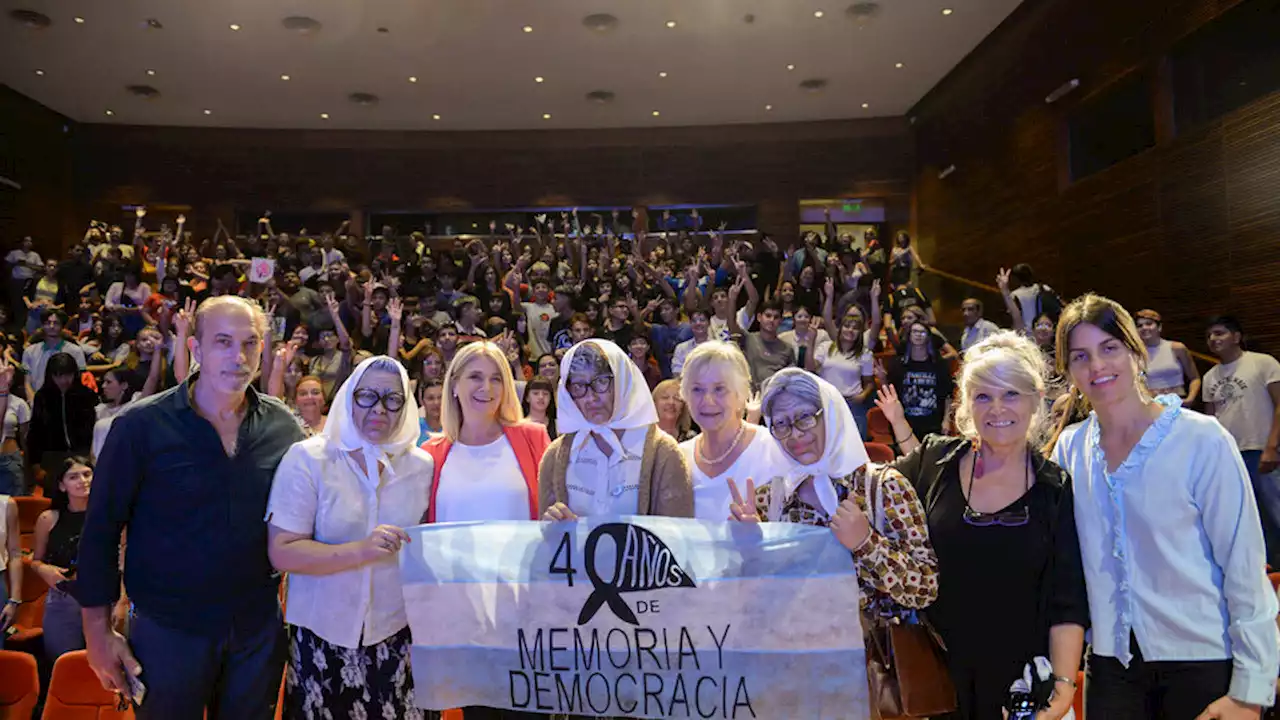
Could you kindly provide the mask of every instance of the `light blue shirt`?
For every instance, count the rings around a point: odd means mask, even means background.
[[[1073,477],[1074,504],[1092,623],[1092,651],[1116,659],[1127,667],[1132,659],[1129,638],[1132,631],[1145,661],[1202,661],[1231,659],[1234,667],[1228,695],[1241,702],[1272,706],[1280,663],[1280,642],[1276,621],[1280,606],[1265,574],[1264,539],[1250,482],[1233,439],[1214,418],[1181,408],[1179,397],[1166,395],[1156,399],[1165,409],[1114,473],[1108,473],[1096,414],[1063,432],[1052,458]]]

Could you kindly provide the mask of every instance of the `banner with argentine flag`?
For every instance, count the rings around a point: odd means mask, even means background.
[[[423,525],[407,530],[413,541],[400,551],[406,606],[413,639],[411,658],[417,704],[430,709],[482,706],[539,713],[642,718],[868,718],[867,684],[854,561],[827,529],[782,523],[744,524],[655,517],[611,517],[560,523],[498,522]]]

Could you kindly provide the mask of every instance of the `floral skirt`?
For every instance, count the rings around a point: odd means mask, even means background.
[[[409,658],[411,639],[409,627],[375,645],[356,648],[347,648],[329,643],[304,627],[289,626],[290,650],[285,685],[285,694],[282,717],[292,720],[438,720],[440,713],[416,708],[413,703],[413,683]]]

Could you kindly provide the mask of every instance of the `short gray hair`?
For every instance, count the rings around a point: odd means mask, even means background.
[[[566,373],[585,373],[594,375],[603,374],[611,374],[612,370],[608,357],[603,349],[597,343],[587,340],[578,345]]]
[[[751,395],[751,381],[750,368],[744,354],[736,344],[722,341],[708,341],[697,345],[687,356],[681,377],[681,394],[687,403],[691,395],[692,378],[711,366],[717,366],[728,373],[727,384],[731,387],[744,407]]]
[[[786,368],[767,378],[762,391],[762,417],[766,419],[771,418],[773,406],[782,395],[788,394],[800,401],[819,409],[823,409],[823,400],[821,390],[812,375],[798,368]]]
[[[262,338],[266,337],[268,321],[261,307],[255,303],[235,295],[223,295],[209,298],[202,302],[196,310],[193,322],[192,337],[200,340],[200,329],[206,316],[210,313],[224,307],[237,307],[247,310],[251,317],[253,326]]]

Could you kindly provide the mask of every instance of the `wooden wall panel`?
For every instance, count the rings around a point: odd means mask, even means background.
[[[21,95],[7,86],[0,84],[0,174],[22,186],[20,190],[7,185],[0,186],[0,247],[7,248],[18,243],[23,236],[32,236],[42,257],[58,245],[65,234],[74,232],[75,225],[71,218],[71,135],[77,126],[66,118]]]
[[[1203,321],[1212,314],[1231,312],[1241,317],[1259,349],[1280,354],[1280,326],[1273,309],[1280,304],[1280,119],[1280,93],[1268,96],[1195,130],[1176,135],[1168,125],[1156,147],[1072,184],[1066,172],[1066,115],[1081,102],[1134,70],[1166,78],[1164,60],[1174,43],[1244,0],[1028,0],[910,112],[917,138],[916,223],[922,248],[932,248],[933,263],[942,269],[990,284],[999,267],[1029,261],[1046,281],[1069,297],[1091,289],[1116,298],[1132,310],[1151,305],[1165,316],[1166,334],[1204,352]],[[1059,102],[1048,106],[1043,97],[1074,77],[1082,86]],[[1169,93],[1154,93],[1153,114],[1168,117]],[[958,169],[944,181],[937,173],[953,163]]]
[[[814,197],[882,197],[888,201],[890,221],[904,228],[909,220],[910,181],[914,166],[913,139],[903,118],[857,121],[701,128],[602,131],[437,133],[224,130],[84,125],[77,142],[77,193],[79,210],[86,218],[122,203],[190,203],[196,232],[213,231],[200,224],[231,208],[412,210],[566,204],[750,203],[760,205],[760,226],[785,241],[794,237],[798,223],[798,200]]]

